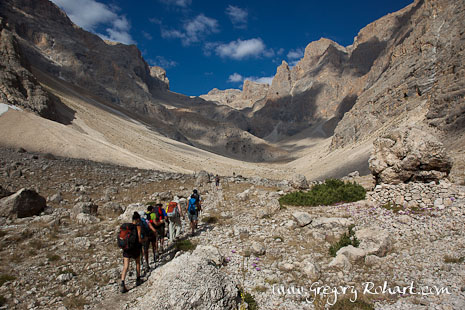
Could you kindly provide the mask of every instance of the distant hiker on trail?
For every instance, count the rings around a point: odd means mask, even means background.
[[[141,217],[141,231],[142,237],[144,241],[142,245],[142,252],[145,258],[146,265],[145,266],[145,270],[147,273],[150,269],[149,264],[149,252],[150,244],[152,244],[153,257],[153,261],[155,264],[156,256],[156,238],[157,232],[154,226],[150,220],[150,215],[149,206],[147,210]],[[152,209],[153,212],[153,206]]]
[[[217,188],[220,184],[220,178],[218,174],[217,173],[215,177],[215,182]]]
[[[199,212],[201,211],[201,198],[196,189],[194,189],[192,194],[191,195],[188,200],[187,212],[190,223],[191,229],[191,233],[193,236],[196,228],[197,228]]]
[[[135,259],[136,263],[136,271],[137,275],[136,282],[136,286],[139,286],[142,282],[140,275],[141,268],[140,259],[141,249],[141,245],[144,241],[141,236],[141,218],[139,212],[134,212],[132,219],[132,223],[126,223],[120,226],[120,231],[118,237],[118,243],[119,247],[123,249],[123,270],[121,276],[120,292],[124,293],[128,291],[125,285],[125,280],[127,272],[129,268],[130,259]]]
[[[174,197],[173,201],[171,201],[168,205],[166,212],[169,220],[169,238],[170,242],[174,242],[178,236],[180,236],[182,228],[182,223],[180,218],[184,216],[183,211],[180,205],[180,201],[178,197]]]

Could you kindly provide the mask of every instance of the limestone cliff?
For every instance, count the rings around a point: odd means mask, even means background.
[[[232,89],[220,90],[215,88],[205,95],[199,96],[203,99],[210,101],[216,102],[220,104],[229,106],[235,109],[241,110],[243,109],[252,107],[254,103],[265,98],[269,88],[269,85],[267,84],[258,83],[247,80],[245,80],[243,84],[243,90],[236,89]]]

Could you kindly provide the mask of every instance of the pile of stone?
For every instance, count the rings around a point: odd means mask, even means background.
[[[450,206],[456,202],[465,200],[465,187],[449,183],[446,179],[437,184],[435,182],[427,183],[403,183],[395,185],[389,184],[385,184],[377,185],[373,191],[367,193],[367,198],[372,201],[382,204],[390,203],[394,205],[398,205],[408,207],[419,207],[423,208],[432,207],[441,208]]]

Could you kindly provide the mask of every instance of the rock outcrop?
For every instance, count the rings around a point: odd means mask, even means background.
[[[55,99],[51,97],[49,93],[45,91],[31,72],[30,65],[26,58],[25,58],[16,38],[6,25],[4,18],[0,17],[0,67],[2,68],[0,71],[0,103],[16,106],[36,113],[42,116],[53,120],[57,119],[57,113],[55,105]]]
[[[404,128],[395,130],[384,136],[374,141],[374,151],[369,160],[369,166],[378,183],[396,184],[410,182],[408,181],[425,182],[438,181],[448,176],[452,166],[451,159],[447,154],[442,143],[436,138],[430,134],[418,128]]]
[[[465,3],[461,1],[433,0],[435,1],[416,1],[411,5],[397,12],[386,16],[374,22],[361,30],[351,49],[359,49],[368,51],[368,47],[377,47],[379,57],[374,58],[370,53],[360,53],[361,57],[365,56],[373,58],[371,70],[363,77],[363,89],[359,88],[353,108],[345,114],[335,130],[331,146],[332,150],[366,138],[379,128],[396,126],[410,114],[414,116],[426,115],[426,123],[437,127],[449,134],[460,132],[465,128],[465,104],[463,100],[465,82],[464,48],[465,32]]]
[[[201,256],[195,251],[192,253],[186,253],[179,256],[157,270],[158,271],[149,277],[148,284],[155,288],[145,295],[130,309],[151,308],[158,308],[170,310],[193,309],[210,309],[214,310],[233,309],[237,309],[240,299],[240,295],[235,283],[210,262],[216,260],[216,255],[211,259],[206,258],[206,253],[215,253],[204,251]]]
[[[243,90],[235,89],[218,90],[220,89],[215,88],[205,95],[199,96],[203,99],[216,102],[220,104],[229,106],[235,109],[241,110],[246,108],[250,108],[258,101],[264,99],[267,94],[270,85],[266,84],[258,83],[247,80],[245,80],[243,84]]]
[[[35,215],[39,215],[42,211],[43,212],[46,206],[46,199],[33,190],[25,189],[23,188],[14,194],[1,199],[0,202],[0,216],[12,218],[19,218],[30,217]]]

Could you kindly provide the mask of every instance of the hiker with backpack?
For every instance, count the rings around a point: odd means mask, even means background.
[[[155,250],[159,252],[163,250],[164,241],[165,233],[165,226],[166,216],[164,215],[164,211],[162,207],[163,206],[161,203],[157,203],[154,208],[152,205],[148,207],[148,213],[147,217],[151,222],[154,226],[157,232],[157,241],[155,244]],[[160,244],[160,248],[158,248],[158,240]]]
[[[130,259],[134,259],[136,262],[136,271],[137,275],[136,282],[136,287],[143,283],[140,277],[141,273],[141,266],[140,262],[141,246],[144,240],[142,239],[141,232],[141,218],[139,212],[134,212],[132,219],[132,223],[126,223],[121,225],[117,240],[118,240],[118,245],[123,251],[123,270],[121,276],[120,292],[125,293],[128,291],[125,285],[125,280],[127,272],[129,268]]]
[[[153,243],[152,242],[152,247],[154,255],[154,263],[156,259],[156,253],[159,252],[158,249],[158,241],[161,235],[165,236],[164,235],[164,228],[163,217],[161,216],[157,206],[162,204],[157,204],[155,209],[152,205],[147,206],[147,211],[145,215],[146,219],[150,222],[155,229],[155,239]]]
[[[191,195],[188,200],[187,212],[190,223],[191,231],[191,235],[195,235],[194,234],[196,227],[197,229],[199,212],[201,211],[201,198],[196,189],[194,189],[192,194]]]
[[[177,196],[168,205],[166,212],[169,220],[169,238],[170,242],[174,242],[177,237],[181,235],[182,226],[181,217],[183,217],[183,211],[181,207],[180,206],[180,202]]]
[[[149,252],[150,244],[152,244],[153,257],[153,261],[155,264],[156,256],[156,236],[157,232],[154,226],[146,216],[147,212],[141,215],[141,233],[143,241],[142,248],[142,252],[146,262],[145,269],[146,273],[150,271],[149,262]]]

